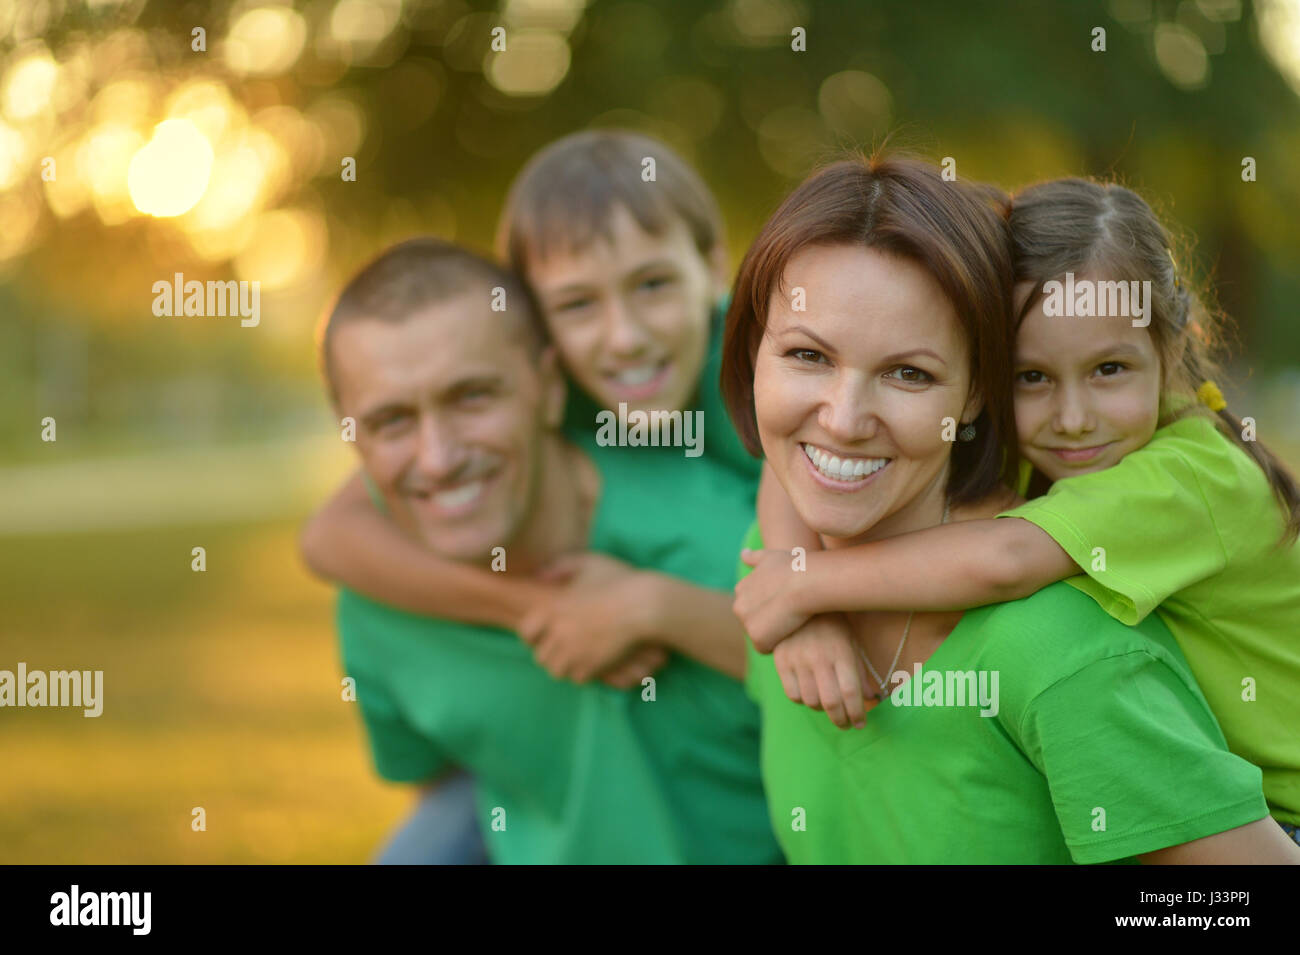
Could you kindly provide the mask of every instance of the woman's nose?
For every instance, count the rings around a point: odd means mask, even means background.
[[[819,414],[819,424],[828,436],[844,446],[874,436],[878,419],[875,412],[876,396],[870,382],[865,376],[852,373],[844,373],[836,376],[833,383],[829,383],[820,403]]]

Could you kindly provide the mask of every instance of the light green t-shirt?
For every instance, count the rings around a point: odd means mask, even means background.
[[[1076,589],[1057,582],[1028,598],[969,611],[921,669],[868,714],[864,730],[838,730],[824,714],[787,700],[771,658],[750,650],[746,687],[762,711],[762,771],[775,832],[789,861],[796,863],[1018,864],[1114,862],[1235,828],[1267,816],[1258,769],[1230,752],[1177,646],[1157,616],[1132,629],[1112,620]],[[993,706],[925,705],[927,701],[957,703],[973,685],[978,696],[980,673]],[[744,546],[762,547],[756,523]],[[935,681],[952,686],[953,696],[939,696]]]
[[[1198,413],[1158,429],[1150,442],[1109,469],[1056,481],[1047,494],[999,516],[1028,519],[1051,536],[1087,574],[1068,580],[1121,623],[1135,625],[1156,609],[1177,640],[1232,750],[1261,767],[1269,808],[1278,819],[1300,825],[1300,545],[1277,549],[1284,517],[1263,472],[1250,456],[1217,430],[1212,421]]]

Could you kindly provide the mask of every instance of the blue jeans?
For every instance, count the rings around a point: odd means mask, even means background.
[[[489,860],[478,823],[474,797],[474,780],[468,774],[459,771],[420,791],[419,799],[411,815],[394,830],[374,859],[376,865],[465,865],[488,864]]]

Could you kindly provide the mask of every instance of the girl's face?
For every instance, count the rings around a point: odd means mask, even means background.
[[[706,358],[710,317],[717,298],[726,287],[725,265],[701,256],[684,221],[677,220],[661,235],[648,234],[621,204],[612,211],[609,224],[610,240],[598,237],[581,250],[555,249],[545,259],[530,261],[526,274],[540,301],[546,322],[565,366],[576,383],[601,406],[615,411],[622,402],[631,410],[681,410],[692,397]]]
[[[912,261],[865,248],[838,245],[806,247],[789,260],[781,288],[771,296],[766,330],[755,359],[754,397],[758,430],[765,456],[804,522],[835,547],[939,524],[942,514],[952,443],[944,440],[945,418],[970,422],[982,407],[970,393],[969,351],[953,307],[931,274]],[[802,288],[803,302],[791,301]]]
[[[1106,469],[1149,441],[1158,424],[1161,384],[1161,367],[1154,342],[1147,327],[1134,327],[1128,316],[1089,317],[1045,316],[1041,299],[1027,315],[1018,333],[1014,378],[1015,414],[1021,454],[1051,480]],[[1016,288],[1017,308],[1022,307],[1035,286],[1024,282]],[[1089,274],[1075,282],[1098,279]]]

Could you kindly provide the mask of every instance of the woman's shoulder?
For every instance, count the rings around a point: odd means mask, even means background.
[[[962,622],[962,641],[969,641],[969,655],[975,657],[978,667],[1001,671],[1003,685],[1017,687],[1025,702],[1041,692],[1091,669],[1115,666],[1126,659],[1129,669],[1134,660],[1167,668],[1177,680],[1199,695],[1194,677],[1173,636],[1157,614],[1152,614],[1132,628],[1112,618],[1089,596],[1066,581],[1058,581],[1024,598],[967,611]]]

